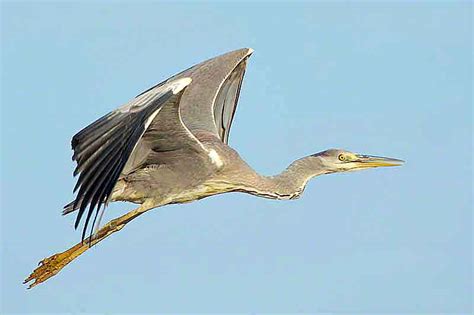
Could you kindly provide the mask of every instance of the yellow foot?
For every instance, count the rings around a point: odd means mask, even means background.
[[[65,252],[59,253],[44,259],[38,263],[39,267],[32,272],[29,277],[25,279],[23,283],[26,284],[31,281],[34,280],[27,288],[30,289],[35,286],[43,282],[57,274],[59,271],[89,248],[87,242],[83,242],[76,245]]]

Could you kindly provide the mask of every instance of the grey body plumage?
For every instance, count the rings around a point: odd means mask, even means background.
[[[106,115],[77,133],[72,139],[73,159],[78,163],[73,175],[80,175],[74,190],[78,192],[75,200],[64,207],[64,215],[78,210],[75,224],[76,228],[84,217],[83,241],[92,216],[94,226],[98,214],[109,202],[126,201],[141,204],[138,208],[110,222],[88,238],[88,244],[81,243],[67,251],[48,258],[26,281],[35,280],[31,287],[48,279],[88,248],[120,229],[137,216],[151,209],[168,204],[188,202],[217,194],[229,192],[242,192],[273,199],[295,199],[301,195],[308,180],[317,175],[376,167],[401,165],[403,161],[395,159],[361,155],[342,150],[331,149],[297,160],[281,173],[275,176],[263,176],[254,171],[227,143],[248,59],[254,50],[243,48],[202,62],[164,81],[140,94],[129,102]]]

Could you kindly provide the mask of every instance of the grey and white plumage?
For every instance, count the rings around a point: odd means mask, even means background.
[[[200,164],[201,171],[193,176],[209,176],[211,167],[205,157],[217,166],[223,163],[214,149],[207,149],[194,135],[207,133],[227,144],[229,132],[236,106],[245,69],[247,59],[253,51],[249,49],[241,49],[207,61],[190,68],[142,93],[128,103],[106,115],[77,133],[72,139],[73,159],[78,163],[73,175],[80,175],[74,190],[79,190],[76,199],[65,207],[64,214],[79,209],[75,224],[76,228],[85,213],[87,213],[83,231],[83,238],[94,210],[96,218],[100,207],[105,205],[108,201],[121,200],[141,202],[155,193],[160,193],[159,185],[149,185],[152,191],[139,191],[139,187],[145,190],[148,185],[138,184],[138,178],[146,178],[155,174],[154,181],[165,182],[167,186],[172,186],[175,182],[183,180],[177,170],[181,170],[187,160]],[[173,176],[166,176],[167,170],[178,164]]]
[[[331,173],[357,170],[375,167],[402,165],[402,160],[357,154],[339,149],[331,149],[296,160],[286,170],[275,176],[263,176],[254,171],[228,144],[229,134],[236,108],[248,59],[252,53],[253,49],[243,48],[202,62],[160,83],[140,94],[129,102],[99,119],[76,134],[72,139],[73,159],[78,163],[73,175],[79,175],[75,189],[77,195],[74,201],[65,206],[63,213],[67,214],[78,210],[75,228],[85,216],[82,238],[84,239],[91,218],[94,216],[93,227],[100,209],[106,206],[108,202],[127,201],[139,204],[139,208],[110,222],[89,239],[89,245],[93,245],[120,229],[137,216],[151,209],[168,204],[189,202],[213,195],[228,192],[242,192],[273,199],[294,199],[300,196],[309,180],[315,176]],[[87,249],[84,244],[78,244],[69,250],[46,259],[25,282],[35,279],[33,286],[46,280]]]

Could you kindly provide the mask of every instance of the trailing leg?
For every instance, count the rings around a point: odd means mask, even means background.
[[[96,232],[92,237],[92,240],[90,237],[72,247],[64,252],[58,253],[42,260],[39,263],[39,267],[32,272],[29,277],[25,279],[24,284],[34,280],[29,286],[28,289],[29,289],[45,281],[60,272],[64,267],[83,253],[88,249],[114,233],[121,230],[124,226],[135,218],[154,207],[146,206],[146,202],[138,208],[129,212],[122,216],[112,220]]]

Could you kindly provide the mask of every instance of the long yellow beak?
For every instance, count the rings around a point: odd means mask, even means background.
[[[365,155],[357,155],[357,160],[353,162],[359,163],[361,167],[384,167],[399,166],[404,165],[405,161],[399,159],[384,157]]]

